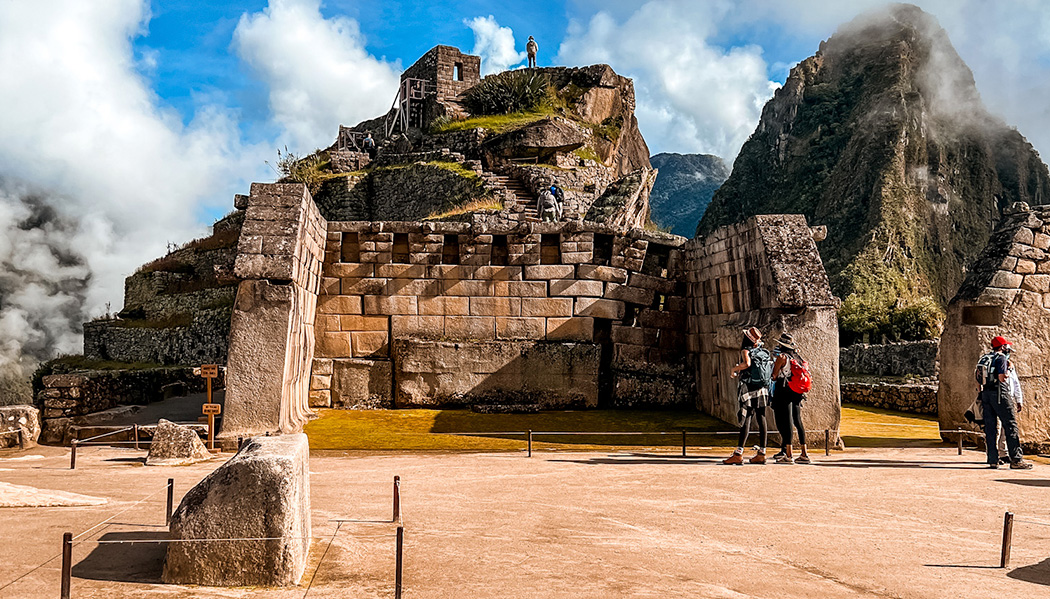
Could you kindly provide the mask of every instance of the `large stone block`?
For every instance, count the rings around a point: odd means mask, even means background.
[[[145,464],[149,466],[181,466],[208,460],[213,457],[198,435],[193,429],[176,424],[165,419],[160,419],[156,428]]]
[[[618,320],[623,319],[625,312],[625,304],[620,301],[605,299],[582,297],[576,300],[575,309],[575,315]]]
[[[496,317],[495,322],[496,339],[543,339],[545,335],[545,318],[538,318]]]
[[[331,393],[332,407],[355,409],[373,409],[393,407],[392,398],[392,366],[390,361],[380,360],[346,359],[333,361],[334,372]]]
[[[589,317],[574,317],[570,318],[547,318],[547,340],[552,341],[589,341],[593,340],[593,318]]]
[[[523,298],[521,306],[521,315],[524,317],[568,317],[572,316],[573,306],[573,298]]]
[[[604,291],[604,283],[600,281],[563,279],[565,280],[552,280],[550,283],[550,295],[555,296],[578,296],[601,297]]]
[[[25,405],[11,405],[9,406],[0,406],[0,432],[16,431],[21,430],[22,441],[27,448],[36,445],[41,433],[41,423],[39,410],[33,406]],[[19,446],[20,439],[18,434],[1,434],[0,439],[0,448]]]
[[[234,457],[206,477],[186,494],[172,516],[170,527],[172,539],[182,541],[169,543],[162,579],[167,583],[215,586],[290,586],[298,583],[305,569],[309,555],[311,532],[309,468],[309,448],[306,434],[299,434],[250,438]],[[219,541],[189,542],[203,539],[270,539],[254,541]]]

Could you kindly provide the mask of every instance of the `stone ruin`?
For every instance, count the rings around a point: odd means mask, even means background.
[[[222,437],[298,431],[310,416],[310,407],[444,407],[486,402],[489,398],[511,396],[549,408],[616,406],[695,406],[731,422],[736,409],[736,389],[725,375],[738,354],[741,328],[758,325],[771,338],[784,331],[795,335],[813,367],[816,384],[807,401],[807,423],[814,428],[837,428],[839,413],[836,307],[809,227],[802,216],[760,216],[696,240],[640,229],[619,229],[586,222],[520,223],[508,228],[480,223],[326,221],[302,184],[255,184],[250,195],[235,268],[240,284],[233,314]]]
[[[940,346],[940,387],[938,395],[938,411],[941,431],[969,428],[963,415],[977,396],[974,368],[981,355],[989,351],[991,338],[1001,334],[1013,343],[1014,351],[1011,360],[1015,363],[1024,394],[1024,408],[1017,414],[1022,444],[1027,452],[1045,452],[1050,445],[1050,381],[1045,374],[1050,368],[1050,208],[1018,204],[1003,219],[949,306]],[[958,435],[942,433],[943,438],[954,440]]]

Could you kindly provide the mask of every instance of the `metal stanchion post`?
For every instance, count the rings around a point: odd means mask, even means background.
[[[169,478],[167,484],[167,492],[166,515],[165,523],[170,526],[170,523],[173,511],[173,491],[174,483],[173,478]]]
[[[396,560],[395,583],[395,599],[401,599],[402,593],[403,556],[403,548],[404,530],[403,526],[398,526],[396,540]]]
[[[70,599],[71,587],[71,572],[72,550],[72,532],[67,532],[63,534],[62,549],[61,588],[60,595],[61,599]]]
[[[529,430],[528,433],[528,457],[532,457],[532,430]]]
[[[400,476],[394,476],[393,499],[393,515],[392,522],[398,522],[400,518]]]
[[[682,457],[686,457],[687,455],[686,442],[686,438],[687,432],[683,428],[682,433]]]
[[[77,441],[75,438],[71,443],[70,469],[73,470],[76,466],[76,459]]]
[[[1000,568],[1007,568],[1009,565],[1012,542],[1012,531],[1014,514],[1009,511],[1005,513],[1003,531]]]
[[[830,430],[825,428],[825,455],[828,456],[830,455]]]

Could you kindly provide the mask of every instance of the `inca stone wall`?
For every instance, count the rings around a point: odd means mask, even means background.
[[[921,384],[915,383],[897,384],[875,383],[843,383],[841,386],[842,402],[904,412],[932,415],[937,415],[937,396],[938,386],[934,384]]]
[[[704,411],[728,422],[736,422],[738,381],[729,376],[730,369],[738,362],[744,328],[756,325],[762,332],[767,345],[771,350],[782,331],[790,333],[798,344],[800,353],[808,360],[813,377],[813,387],[804,406],[803,416],[808,429],[838,429],[840,413],[836,300],[833,296],[810,229],[802,215],[762,215],[715,231],[709,237],[692,239],[684,248],[689,301],[688,322],[688,349],[693,354],[699,407]]]
[[[1013,342],[1014,352],[1010,359],[1016,366],[1025,398],[1025,407],[1018,415],[1022,443],[1027,450],[1044,451],[1050,444],[1050,379],[1044,374],[1050,370],[1050,226],[1050,209],[1041,207],[1029,210],[1022,204],[1004,218],[949,306],[940,348],[940,387],[938,397],[939,418],[942,431],[956,429],[965,422],[963,415],[977,395],[973,372],[978,359],[989,350],[991,338],[1001,335]],[[955,435],[942,434],[946,439]]]
[[[437,93],[437,101],[453,99],[480,81],[480,57],[465,54],[455,47],[440,45],[433,48],[421,57],[401,75],[402,80],[409,78],[426,80],[432,84]],[[455,77],[459,66],[459,78]]]
[[[928,378],[936,378],[938,373],[938,360],[939,342],[935,340],[870,345],[866,344],[857,344],[840,349],[840,370],[844,373],[883,376],[903,376],[912,375]]]
[[[300,184],[256,184],[252,185],[234,271],[241,279],[232,315],[228,382],[222,435],[227,437],[266,432],[297,432],[309,416],[308,398],[311,364],[314,352],[314,321],[324,248],[326,224],[305,186]]]
[[[684,301],[673,263],[684,238],[635,230],[624,236],[613,229],[570,223],[529,224],[502,229],[456,223],[379,222],[330,222],[318,310],[317,345],[311,402],[315,407],[378,405],[414,406],[461,405],[495,392],[518,393],[547,407],[689,403],[689,379],[684,374]]]

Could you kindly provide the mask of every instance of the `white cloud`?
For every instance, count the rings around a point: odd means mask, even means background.
[[[515,43],[512,29],[508,27],[501,27],[493,16],[483,17],[479,16],[463,22],[474,32],[475,41],[472,54],[482,57],[482,74],[486,75],[503,71],[511,67],[519,65],[528,58],[526,52],[519,52],[515,50]]]
[[[771,97],[776,85],[769,81],[762,49],[756,46],[738,47],[727,51],[707,41],[716,33],[716,27],[733,8],[733,3],[721,2],[695,3],[685,0],[651,0],[621,22],[605,12],[598,13],[585,25],[573,22],[559,52],[559,60],[566,64],[580,65],[601,62],[612,64],[617,71],[634,79],[637,98],[637,114],[642,132],[653,152],[668,151],[713,153],[731,161],[754,129],[765,101]]]
[[[206,231],[198,220],[204,208],[229,205],[232,194],[247,187],[242,177],[256,175],[264,157],[261,148],[242,146],[234,115],[219,107],[202,107],[187,126],[173,111],[165,110],[137,72],[131,41],[144,29],[149,17],[146,0],[115,0],[104,2],[53,0],[45,10],[38,2],[0,2],[0,139],[0,239],[0,263],[7,272],[0,284],[0,331],[31,346],[37,339],[50,339],[48,351],[70,351],[76,343],[76,320],[100,312],[106,303],[121,306],[123,279],[144,261],[163,254],[167,241],[185,241]],[[21,224],[33,210],[26,197],[55,212],[50,224],[36,231]],[[91,277],[86,289],[76,288],[88,269]],[[11,357],[0,352],[0,363]]]
[[[325,19],[320,12],[320,0],[271,0],[262,12],[243,15],[234,34],[233,48],[270,88],[269,102],[274,119],[286,132],[293,150],[300,153],[327,146],[334,141],[339,124],[350,125],[385,114],[390,107],[399,85],[400,64],[374,58],[365,48],[365,40],[356,21],[343,17]]]

